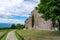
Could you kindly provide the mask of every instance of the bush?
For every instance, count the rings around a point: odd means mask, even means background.
[[[24,27],[25,26],[21,24],[17,24],[16,27],[18,29],[23,29]]]

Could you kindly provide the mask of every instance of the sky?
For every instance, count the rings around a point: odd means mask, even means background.
[[[34,10],[34,9],[37,5],[39,2],[39,0],[0,0],[0,23],[15,23],[26,24],[24,23],[26,19],[30,16],[31,16],[31,11]]]

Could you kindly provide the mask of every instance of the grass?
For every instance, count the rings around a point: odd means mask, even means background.
[[[0,30],[0,40],[5,40],[6,39],[7,35],[10,30]]]
[[[6,40],[7,34],[9,33],[6,33],[2,38],[1,40]]]
[[[58,32],[54,31],[49,31],[37,30],[17,30],[16,32],[26,40],[60,40],[60,34]]]
[[[15,34],[18,40],[24,40],[24,39],[20,34],[15,31]]]
[[[0,38],[4,33],[8,30],[0,30]]]

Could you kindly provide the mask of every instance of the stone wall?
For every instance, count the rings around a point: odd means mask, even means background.
[[[40,14],[36,11],[38,10],[33,10],[32,13],[33,16],[34,14],[34,27],[32,29],[32,22],[31,24],[32,17],[29,17],[27,21],[26,19],[25,26],[26,27],[28,27],[28,29],[41,30],[51,30],[52,29],[51,24],[52,22],[50,20],[46,21],[42,18],[41,19],[42,14]]]
[[[26,21],[25,24],[25,28],[31,30],[32,28],[31,19],[33,18],[29,17]]]

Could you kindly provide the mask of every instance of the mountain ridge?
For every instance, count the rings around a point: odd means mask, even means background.
[[[12,23],[0,23],[0,28],[7,28],[11,27]]]

